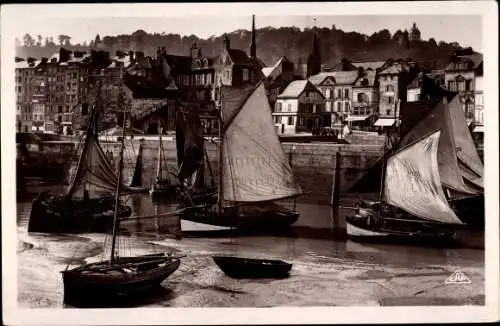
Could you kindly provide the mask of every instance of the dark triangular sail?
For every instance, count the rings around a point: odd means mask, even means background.
[[[194,176],[194,180],[203,180],[204,156],[204,140],[199,116],[196,113],[179,111],[177,117],[176,141],[179,170],[178,177],[181,182]]]
[[[91,197],[96,197],[111,196],[116,192],[117,177],[113,168],[107,158],[98,141],[97,128],[97,112],[94,111],[90,120],[85,141],[83,147],[74,176],[68,188],[67,197],[85,197],[86,193]],[[129,188],[122,185],[122,192],[129,192]]]
[[[135,166],[130,186],[133,187],[138,187],[142,186],[142,170],[143,166],[142,162],[143,152],[143,146],[142,141],[139,146],[139,148]]]

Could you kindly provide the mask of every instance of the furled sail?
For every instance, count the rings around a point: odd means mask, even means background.
[[[405,135],[400,144],[401,147],[407,146],[435,130],[440,129],[441,135],[439,142],[438,161],[440,178],[443,186],[447,187],[464,194],[475,195],[482,193],[479,185],[482,184],[482,166],[477,155],[469,132],[465,123],[465,118],[461,119],[464,113],[456,110],[461,110],[458,96],[455,96],[448,104],[445,96],[415,127]],[[475,171],[476,178],[471,178],[470,171]],[[468,167],[467,171],[459,166],[463,164]],[[467,157],[464,164],[460,158]]]
[[[223,145],[223,169],[224,177],[223,182],[224,200],[236,202],[248,202],[271,201],[296,196],[302,193],[300,186],[296,183],[290,166],[274,128],[271,110],[263,83],[242,92],[234,92],[234,96],[231,96],[231,91],[223,91],[222,106],[224,138]]]
[[[438,167],[438,147],[441,131],[437,131],[412,144],[396,153],[388,159],[386,167],[386,175],[384,185],[384,193],[387,203],[400,208],[420,218],[442,223],[455,224],[463,224],[458,218],[448,203],[442,188]]]

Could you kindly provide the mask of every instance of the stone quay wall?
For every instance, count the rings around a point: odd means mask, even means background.
[[[365,144],[361,145],[321,143],[282,143],[283,148],[292,166],[296,180],[301,186],[305,194],[298,201],[324,204],[328,204],[331,199],[334,180],[336,153],[340,152],[341,156],[340,179],[340,187],[341,193],[345,193],[348,189],[366,173],[367,169],[374,165],[382,154],[382,146],[378,144]],[[158,139],[145,139],[143,143],[143,162],[142,177],[144,186],[151,184],[155,176],[158,162]],[[139,148],[140,139],[136,138],[132,140],[128,139],[125,141],[123,182],[129,183],[132,177]],[[175,138],[166,136],[163,142],[163,148],[166,159],[167,168],[173,171],[177,171],[177,162],[175,144]],[[215,183],[218,184],[218,148],[216,144],[207,142],[206,148],[214,178]],[[100,142],[103,150],[112,152],[116,165],[120,147],[119,142]],[[76,168],[76,159],[71,169]],[[210,175],[208,170],[206,176]]]

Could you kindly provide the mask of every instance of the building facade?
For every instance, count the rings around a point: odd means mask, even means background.
[[[471,48],[463,50],[456,51],[450,59],[449,63],[445,69],[445,87],[452,92],[458,93],[461,104],[468,123],[472,124],[475,119],[476,103],[476,77],[483,77],[483,58],[482,54],[473,52]],[[480,110],[483,111],[482,104]],[[479,91],[481,94],[482,90]]]
[[[356,118],[360,121],[364,121],[373,115],[377,113],[379,100],[378,96],[379,90],[377,76],[377,71],[370,70],[365,72],[361,72],[355,82],[352,89],[352,105],[351,116]]]
[[[309,80],[299,80],[291,82],[288,86],[277,98],[273,114],[274,123],[279,134],[293,134],[303,132],[313,132],[322,127],[330,127],[331,114],[325,111],[325,98],[319,89],[313,85]]]

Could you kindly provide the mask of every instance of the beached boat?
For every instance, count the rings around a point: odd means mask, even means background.
[[[292,264],[279,260],[245,258],[230,256],[213,256],[213,260],[226,275],[233,278],[285,278],[289,276],[289,273],[292,267]]]
[[[121,188],[121,180],[123,165],[123,137],[122,139],[118,175],[115,187],[115,210],[113,216],[112,238],[110,256],[109,260],[81,265],[72,269],[67,268],[62,274],[64,287],[64,301],[68,304],[78,304],[90,300],[101,300],[121,295],[129,295],[141,290],[159,285],[179,267],[180,263],[179,257],[174,257],[169,254],[156,254],[126,257],[119,257],[118,242],[120,219],[118,210]]]
[[[220,119],[219,128],[219,184],[216,204],[199,205],[186,207],[181,217],[186,220],[212,225],[233,227],[238,229],[258,231],[274,229],[283,230],[298,220],[300,213],[272,202],[288,198],[293,198],[302,194],[300,186],[295,182],[291,167],[275,132],[271,114],[271,110],[263,83],[256,86],[238,88],[218,86]],[[197,159],[202,160],[203,156],[200,152]]]
[[[113,216],[115,209],[115,203],[113,199],[113,195],[117,178],[116,174],[99,143],[97,128],[99,111],[102,110],[98,105],[94,105],[88,125],[86,134],[74,176],[65,194],[55,194],[41,193],[33,202],[28,227],[28,232],[66,233],[91,232],[104,232],[112,226]],[[121,201],[118,204],[117,212],[119,217],[129,216],[132,209]],[[133,188],[122,185],[122,190],[125,194],[134,192]]]
[[[449,204],[442,188],[438,168],[438,147],[441,131],[438,130],[407,146],[398,150],[389,157],[384,167],[379,202],[362,202],[352,214],[346,217],[347,235],[354,239],[375,241],[384,241],[400,243],[441,244],[441,245],[455,243],[456,236],[455,231],[463,228],[463,224]]]

